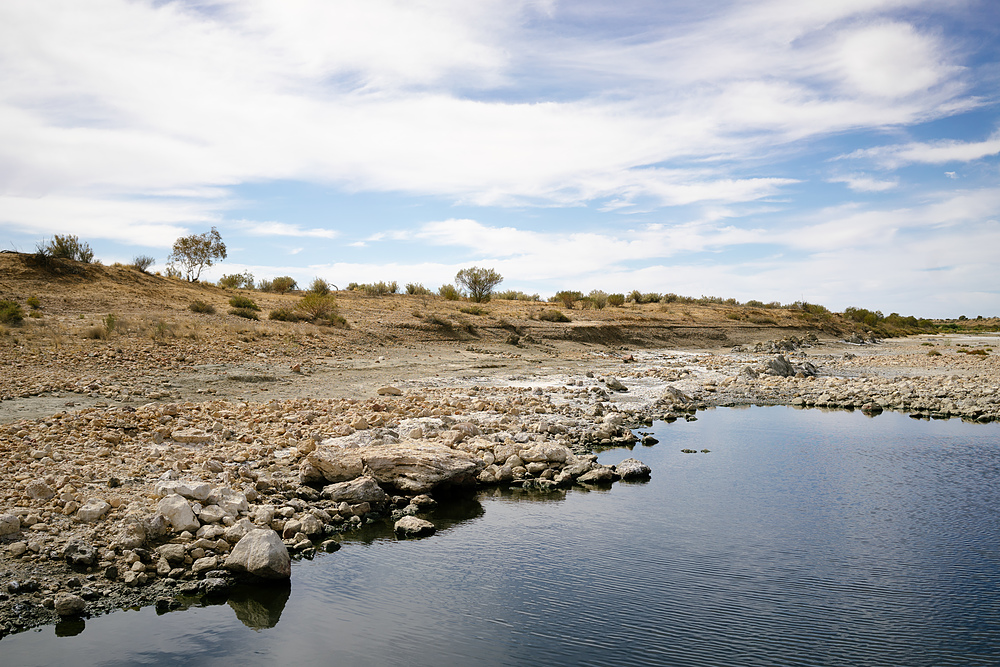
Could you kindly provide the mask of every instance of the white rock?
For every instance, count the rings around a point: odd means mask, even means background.
[[[62,617],[77,615],[83,613],[86,608],[86,603],[81,597],[67,593],[61,593],[56,596],[54,603],[54,607],[57,614]]]
[[[245,572],[258,577],[273,579],[288,579],[291,574],[291,562],[287,549],[276,532],[269,529],[255,529],[247,533],[235,546],[225,562],[225,568],[237,572]]]
[[[211,491],[211,485],[206,483],[195,480],[164,480],[156,483],[154,487],[154,492],[157,496],[162,497],[173,494],[177,494],[189,499],[201,502],[207,500]]]
[[[13,514],[2,514],[0,517],[0,536],[4,536],[14,534],[19,532],[21,528],[20,520],[18,516]]]
[[[157,511],[165,517],[172,528],[175,532],[188,531],[195,532],[200,528],[200,524],[189,502],[179,494],[172,494],[160,500],[157,506]]]
[[[212,504],[217,505],[227,514],[234,516],[238,516],[249,511],[249,505],[245,494],[234,490],[228,487],[218,487],[213,489],[208,498],[208,502]]]
[[[91,498],[78,510],[76,515],[79,520],[86,522],[94,522],[103,518],[111,510],[111,505],[103,500],[98,498]]]
[[[394,530],[396,534],[405,537],[415,537],[433,534],[437,528],[429,521],[412,516],[404,516],[394,524]]]
[[[174,441],[182,443],[203,443],[211,440],[211,435],[202,430],[195,428],[187,428],[185,429],[179,429],[171,432],[171,437]]]

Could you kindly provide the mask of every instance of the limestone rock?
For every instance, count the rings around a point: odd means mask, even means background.
[[[91,498],[78,510],[76,516],[81,521],[90,523],[95,522],[103,518],[111,510],[111,505],[103,500],[98,498]]]
[[[364,449],[361,456],[367,474],[372,476],[381,484],[387,485],[406,493],[427,493],[438,487],[474,485],[479,472],[485,468],[483,460],[468,452],[452,449],[441,444],[419,441],[404,441],[398,444],[373,446]]]
[[[412,516],[405,516],[394,523],[394,530],[397,535],[404,537],[418,537],[432,534],[436,531],[436,527],[429,521]]]
[[[21,530],[21,525],[19,517],[14,514],[2,514],[0,517],[0,537],[17,533]]]
[[[203,502],[207,500],[211,491],[211,485],[204,482],[192,480],[164,480],[156,483],[154,487],[154,492],[157,496],[162,497],[173,494],[178,494],[188,499]]]
[[[166,560],[168,563],[175,564],[183,562],[186,555],[185,549],[183,544],[166,544],[157,548],[156,550],[162,558]]]
[[[364,472],[360,448],[354,447],[330,446],[324,443],[308,455],[303,465],[307,464],[319,472],[320,478],[330,482],[342,482],[357,478]]]
[[[540,443],[521,451],[520,455],[520,459],[525,462],[537,462],[564,463],[575,458],[571,450],[565,446],[552,443]]]
[[[171,494],[160,500],[157,506],[157,511],[164,516],[173,530],[179,532],[186,531],[196,532],[201,525],[188,501],[179,494]]]
[[[245,494],[239,492],[227,487],[218,487],[213,489],[207,500],[209,504],[216,505],[220,507],[225,513],[235,517],[242,513],[249,512],[249,505]]]
[[[609,376],[605,382],[605,386],[610,390],[623,393],[628,391],[628,388],[619,380],[613,376]]]
[[[288,551],[275,531],[268,529],[255,529],[247,533],[235,546],[225,562],[225,568],[235,572],[243,572],[259,577],[270,579],[289,579],[291,574],[291,563]]]
[[[576,479],[577,483],[584,484],[609,484],[617,480],[619,476],[612,468],[605,466],[599,466],[580,476]]]
[[[615,472],[619,475],[622,480],[639,479],[648,478],[651,473],[651,469],[645,464],[633,458],[628,458],[621,462],[614,468]]]
[[[56,595],[54,603],[54,607],[57,614],[61,617],[73,616],[81,614],[86,610],[86,602],[79,596],[67,593],[61,593]]]
[[[385,386],[387,387],[382,387],[377,390],[377,394],[381,396],[400,396],[403,392],[399,388],[392,386]]]
[[[329,485],[323,488],[323,496],[336,502],[345,502],[353,505],[365,502],[373,504],[385,504],[387,496],[374,477],[365,476],[349,481]]]
[[[210,441],[212,436],[204,431],[196,428],[177,429],[171,433],[171,437],[175,442],[193,444],[202,443]]]
[[[37,480],[28,484],[26,488],[26,493],[28,497],[34,500],[49,500],[55,496],[55,492],[49,485],[42,481]]]

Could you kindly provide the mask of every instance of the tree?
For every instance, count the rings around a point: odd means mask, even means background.
[[[474,267],[460,270],[456,275],[456,282],[467,289],[471,300],[478,303],[488,302],[495,287],[503,281],[503,277],[492,269]]]
[[[172,253],[168,257],[168,261],[172,264],[177,263],[183,267],[186,279],[190,281],[199,279],[202,269],[213,264],[216,259],[226,259],[227,251],[219,233],[216,228],[212,227],[211,231],[201,234],[178,238],[173,245]]]

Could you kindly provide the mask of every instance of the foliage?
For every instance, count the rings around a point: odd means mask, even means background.
[[[506,291],[493,293],[493,298],[504,300],[538,301],[540,300],[540,296],[538,293],[529,295],[521,291],[510,290]]]
[[[204,314],[212,314],[216,312],[215,307],[201,300],[196,300],[189,305],[189,308],[192,312]]]
[[[289,276],[281,276],[274,278],[271,282],[271,291],[280,294],[284,294],[297,288],[297,282]]]
[[[314,292],[309,292],[302,297],[298,304],[294,308],[305,315],[305,319],[317,320],[322,319],[328,319],[330,315],[336,314],[337,308],[336,300],[334,296],[330,294],[321,294]]]
[[[37,296],[33,295],[26,300],[27,305],[33,310],[37,310],[37,309],[41,308],[41,301]]]
[[[473,305],[460,308],[460,312],[467,314],[480,316],[488,314],[488,311],[477,305]]]
[[[618,307],[622,306],[625,302],[625,296],[620,293],[617,293],[608,295],[607,304],[611,306]]]
[[[143,273],[146,273],[149,268],[155,264],[155,258],[148,255],[139,255],[134,257],[131,266]]]
[[[308,291],[313,294],[326,295],[330,293],[330,286],[328,282],[322,278],[316,277],[313,280]]]
[[[259,318],[256,310],[248,308],[233,308],[228,311],[230,315],[242,317],[248,319],[254,320],[258,320]]]
[[[233,308],[240,309],[246,309],[255,311],[259,311],[260,307],[248,297],[241,295],[237,295],[230,298],[229,303]]]
[[[227,256],[226,247],[217,229],[213,226],[210,232],[178,238],[174,243],[171,254],[167,257],[171,265],[178,264],[182,267],[186,278],[190,281],[197,281],[204,267],[212,266],[215,260],[224,260]]]
[[[394,294],[398,292],[398,283],[395,281],[388,282],[380,281],[376,283],[366,284],[350,283],[347,290],[359,291],[369,296],[385,296],[390,294]]]
[[[538,315],[538,319],[551,322],[571,322],[570,318],[560,311],[552,309],[554,310],[548,310],[543,312]]]
[[[254,276],[248,271],[242,274],[227,274],[222,276],[218,282],[218,286],[227,289],[235,289],[242,288],[251,290],[255,288]]]
[[[607,305],[608,297],[608,293],[596,289],[591,291],[585,299],[585,303],[589,304],[592,307],[598,309],[602,309]]]
[[[582,292],[564,290],[556,293],[556,294],[548,300],[554,303],[556,302],[561,303],[566,309],[573,309],[575,302],[584,298]]]
[[[80,242],[77,236],[73,235],[54,235],[53,239],[46,244],[38,247],[38,251],[54,258],[75,260],[84,263],[91,263],[93,260],[93,252],[90,247],[86,242]]]
[[[470,300],[477,303],[488,302],[495,287],[503,281],[503,277],[493,269],[482,268],[474,266],[459,271],[456,275],[456,283],[464,287],[468,290]]]
[[[431,290],[430,290],[423,285],[419,283],[407,283],[405,287],[407,294],[414,295],[427,295],[431,294]]]
[[[268,279],[261,279],[258,284],[257,289],[263,292],[273,292],[273,281]]]
[[[0,303],[0,323],[7,324],[18,324],[23,320],[24,314],[20,305],[14,301],[8,300],[2,300]]]
[[[452,284],[441,285],[438,291],[439,295],[448,300],[453,300],[451,301],[459,300],[462,296],[460,291]]]
[[[291,308],[279,308],[270,312],[269,319],[274,321],[297,322],[307,317],[304,314],[300,313],[296,310]]]

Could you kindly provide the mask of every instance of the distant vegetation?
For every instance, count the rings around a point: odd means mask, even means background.
[[[224,260],[227,256],[226,246],[216,228],[212,227],[210,232],[178,238],[174,243],[171,253],[168,257],[171,269],[183,272],[187,280],[197,282],[203,269],[212,266],[216,260]],[[179,265],[180,269],[175,268]]]
[[[503,277],[493,269],[484,268],[473,266],[473,267],[460,270],[456,275],[456,283],[464,287],[468,292],[470,300],[479,303],[489,302],[495,287],[503,281]]]

